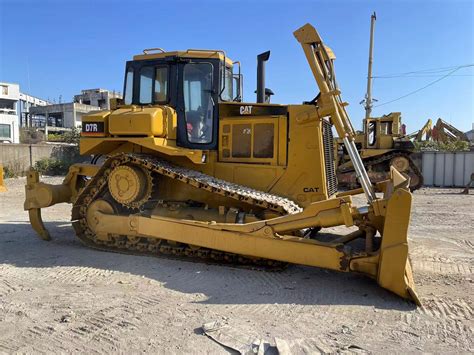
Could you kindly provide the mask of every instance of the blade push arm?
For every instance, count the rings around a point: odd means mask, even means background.
[[[369,203],[376,199],[375,193],[367,173],[354,143],[355,131],[345,108],[347,104],[343,102],[337,84],[333,65],[334,55],[330,49],[325,46],[319,34],[312,25],[307,24],[294,32],[294,35],[303,48],[308,62],[320,91],[320,96],[317,101],[318,111],[322,116],[329,116],[332,122],[335,127],[339,137],[342,137],[359,180]]]

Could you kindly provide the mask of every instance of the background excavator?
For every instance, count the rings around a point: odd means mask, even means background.
[[[432,139],[432,120],[428,119],[426,123],[424,124],[422,128],[412,133],[407,135],[407,138],[413,141],[419,142],[424,141],[428,141]]]
[[[412,133],[407,136],[408,138],[418,142],[427,141],[431,141],[445,143],[456,141],[462,141],[469,142],[469,140],[465,133],[464,133],[452,125],[440,118],[439,117],[434,126],[431,119],[428,119],[424,126],[419,130]]]
[[[40,183],[38,173],[32,169],[27,176],[25,208],[29,213],[31,224],[42,239],[49,240],[50,236],[41,219],[41,209],[62,202],[72,203],[73,226],[79,239],[88,246],[109,251],[138,253],[150,255],[169,254],[219,262],[257,265],[300,264],[347,272],[362,273],[374,279],[383,287],[418,304],[408,254],[407,234],[410,216],[411,200],[407,179],[392,167],[389,179],[372,186],[355,145],[355,135],[335,78],[333,53],[323,42],[315,28],[308,24],[293,32],[304,51],[320,92],[312,102],[299,105],[271,105],[265,97],[264,66],[270,52],[258,55],[257,103],[242,103],[240,65],[226,56],[225,51],[195,50],[167,52],[161,49],[146,50],[126,63],[124,98],[113,103],[110,110],[91,113],[82,119],[81,155],[95,155],[92,164],[73,164],[61,185]],[[342,139],[363,189],[338,194],[335,170],[333,126]],[[343,235],[324,233],[326,228],[345,225],[347,233]],[[364,193],[365,203],[354,204],[353,195]]]
[[[433,128],[431,132],[432,140],[445,143],[452,141],[464,141],[469,142],[469,140],[465,133],[464,133],[452,125],[445,121],[440,118],[439,117],[436,124]]]
[[[363,132],[356,134],[354,139],[356,145],[363,160],[364,165],[372,182],[376,183],[388,179],[390,172],[390,167],[393,166],[400,172],[410,179],[410,188],[412,192],[423,185],[423,177],[421,172],[412,159],[415,147],[409,136],[406,135],[405,128],[401,121],[401,115],[398,111],[378,118],[367,118],[363,120]],[[337,177],[340,186],[352,188],[359,186],[356,172],[341,138],[337,140]]]

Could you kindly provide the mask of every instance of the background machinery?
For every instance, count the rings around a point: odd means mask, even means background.
[[[400,113],[396,112],[377,118],[371,116],[373,104],[372,91],[372,74],[374,39],[376,16],[375,11],[371,16],[367,85],[367,92],[363,101],[366,113],[363,122],[363,132],[357,132],[354,137],[355,143],[371,181],[375,183],[385,180],[389,177],[391,166],[393,166],[406,177],[410,179],[409,188],[413,191],[422,186],[423,182],[422,174],[414,163],[411,156],[415,145],[406,137],[405,127],[401,122]],[[338,137],[336,146],[337,174],[339,185],[344,188],[356,188],[359,184],[358,175],[342,139]]]
[[[377,118],[367,118],[363,120],[363,132],[356,134],[354,139],[366,169],[372,182],[376,183],[388,179],[390,172],[390,167],[393,166],[400,172],[410,179],[410,189],[413,191],[419,188],[423,185],[423,177],[421,172],[414,162],[411,155],[413,154],[415,146],[408,136],[406,136],[404,126],[401,122],[401,114],[396,112]],[[343,142],[339,137],[337,140],[337,176],[340,186],[354,188],[358,186],[357,175]]]
[[[407,138],[415,142],[428,141],[432,139],[432,128],[433,128],[431,119],[428,119],[426,123],[424,124],[422,128],[408,135],[407,134]]]
[[[455,127],[439,117],[434,126],[432,124],[432,120],[428,119],[424,126],[419,130],[407,136],[409,138],[413,140],[418,142],[427,141],[431,141],[443,143],[453,142],[458,141],[462,141],[469,142],[469,140],[465,133]]]
[[[83,117],[80,150],[83,155],[94,155],[93,164],[74,164],[61,185],[51,185],[40,182],[38,173],[32,169],[27,178],[25,208],[29,213],[31,225],[43,239],[50,240],[41,218],[41,209],[62,202],[72,203],[72,222],[77,235],[86,245],[104,250],[158,255],[169,254],[222,262],[264,265],[294,263],[368,275],[385,288],[417,303],[408,255],[407,233],[412,199],[406,180],[396,169],[392,169],[390,178],[375,186],[384,196],[377,197],[354,144],[355,135],[337,86],[333,64],[334,56],[311,25],[307,24],[294,33],[306,56],[320,91],[319,95],[310,103],[299,105],[275,105],[265,100],[264,65],[270,53],[259,55],[257,94],[257,103],[242,103],[240,69],[223,51],[197,50],[166,52],[161,49],[146,50],[126,64],[124,99],[113,103],[111,110],[96,112]],[[343,140],[363,189],[337,194],[332,126]],[[343,235],[323,233],[325,227],[347,226],[347,233]],[[365,203],[354,204],[352,195],[363,192]],[[106,160],[101,164],[95,164],[101,154]]]

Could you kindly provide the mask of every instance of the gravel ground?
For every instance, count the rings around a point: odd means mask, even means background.
[[[465,353],[473,351],[473,297],[474,195],[459,195],[459,189],[423,189],[415,192],[410,231],[410,252],[418,293],[425,307],[418,308],[383,289],[365,277],[300,266],[291,266],[283,272],[264,272],[176,260],[107,253],[89,249],[76,240],[70,221],[70,206],[62,204],[44,210],[43,217],[54,241],[45,242],[36,237],[29,224],[27,214],[23,211],[24,179],[7,179],[6,184],[9,191],[0,195],[0,352],[78,352],[97,353],[112,352],[221,353],[230,351],[202,334],[201,327],[204,323],[216,320],[228,325],[227,329],[273,343],[275,337],[293,342],[296,352],[408,352]],[[48,183],[59,183],[60,178],[44,178]]]

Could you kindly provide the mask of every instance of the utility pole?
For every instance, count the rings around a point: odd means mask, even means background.
[[[366,94],[365,103],[366,119],[370,118],[372,110],[372,73],[373,51],[373,47],[374,33],[376,17],[375,11],[371,16],[370,42],[369,49],[368,73],[367,80],[367,90]]]

